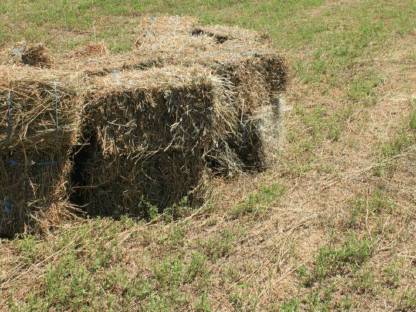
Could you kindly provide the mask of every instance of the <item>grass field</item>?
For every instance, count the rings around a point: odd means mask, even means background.
[[[2,0],[0,4],[0,47],[7,48],[17,41],[44,41],[55,53],[64,53],[77,46],[93,41],[105,41],[114,53],[131,49],[137,30],[137,17],[142,13],[197,15],[206,23],[237,25],[270,33],[278,51],[288,59],[292,77],[287,96],[288,108],[285,114],[285,139],[277,166],[257,176],[243,176],[230,181],[215,181],[211,203],[198,210],[191,210],[184,206],[174,207],[150,223],[133,220],[92,219],[65,224],[60,230],[42,238],[28,236],[11,241],[0,241],[0,311],[329,311],[416,311],[416,134],[416,2],[412,0],[263,0],[255,1],[213,0],[140,1],[128,0]]]

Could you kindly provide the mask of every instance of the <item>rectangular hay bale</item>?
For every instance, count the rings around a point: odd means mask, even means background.
[[[230,82],[234,105],[240,117],[238,121],[238,131],[232,134],[224,145],[219,148],[211,157],[214,169],[228,175],[241,170],[261,170],[268,167],[272,162],[274,153],[280,143],[281,117],[281,95],[285,90],[288,78],[285,60],[276,53],[267,37],[257,32],[236,27],[218,26],[201,26],[195,25],[183,27],[181,32],[174,34],[167,32],[157,32],[157,19],[151,26],[151,36],[142,41],[140,37],[136,43],[136,52],[143,60],[152,56],[160,63],[186,65],[195,63],[211,69],[216,75]],[[140,32],[147,32],[144,28]]]
[[[286,87],[288,78],[285,60],[277,54],[267,37],[254,31],[234,27],[220,26],[201,26],[191,19],[192,23],[185,17],[155,17],[140,25],[140,33],[134,52],[113,56],[85,59],[75,62],[61,64],[64,69],[74,65],[91,76],[102,76],[132,70],[143,70],[151,68],[160,68],[171,65],[190,67],[197,65],[204,67],[222,80],[228,82],[225,86],[232,95],[230,100],[239,116],[234,127],[240,130],[232,132],[228,139],[210,154],[208,165],[216,172],[227,175],[242,171],[261,170],[272,164],[270,151],[277,149],[280,141],[281,117],[281,103],[280,98]],[[274,125],[266,129],[260,124]]]
[[[147,70],[126,72],[94,78],[87,96],[83,128],[83,136],[89,141],[76,156],[78,185],[74,185],[74,201],[83,206],[91,214],[118,216],[122,214],[144,217],[148,216],[150,206],[156,206],[161,210],[181,201],[186,196],[191,203],[197,203],[204,195],[205,157],[229,135],[234,129],[236,114],[228,99],[229,95],[224,87],[225,83],[203,68],[197,66],[185,68],[173,66],[168,66],[161,69],[155,68]]]
[[[67,77],[67,74],[26,67],[0,66],[0,74],[2,78],[0,82],[0,237],[10,237],[27,229],[31,230],[44,228],[57,223],[60,219],[69,214],[68,209],[70,205],[66,202],[66,179],[71,167],[70,152],[77,139],[79,124],[79,110],[78,99],[74,91],[75,82]]]

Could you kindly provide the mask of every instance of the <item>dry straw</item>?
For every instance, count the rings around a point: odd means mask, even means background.
[[[205,159],[212,149],[220,145],[234,130],[236,114],[229,100],[231,95],[223,86],[227,84],[211,74],[208,70],[197,66],[188,68],[167,66],[162,69],[155,68],[144,71],[122,72],[93,79],[87,95],[83,128],[84,137],[90,140],[76,156],[77,172],[74,200],[85,207],[91,214],[117,215],[124,214],[146,216],[151,205],[162,209],[179,202],[187,196],[191,204],[200,201],[204,194],[206,172]]]
[[[74,51],[66,55],[66,58],[75,58],[96,57],[109,55],[109,51],[107,45],[103,42],[92,42],[84,46],[82,46]]]
[[[74,91],[76,78],[69,75],[46,70],[41,70],[24,67],[19,68],[0,66],[0,74],[2,78],[0,84],[0,236],[11,236],[17,232],[22,232],[26,226],[33,228],[46,228],[59,222],[63,217],[69,213],[67,209],[70,205],[65,201],[68,174],[71,170],[70,151],[76,142],[79,125],[79,103]]]
[[[50,68],[52,65],[52,58],[50,57],[48,49],[41,43],[35,44],[28,44],[24,41],[16,44],[13,48],[8,51],[6,61],[3,59],[2,63],[14,64],[21,65],[27,65],[35,67],[44,68]]]
[[[286,87],[287,81],[287,69],[284,59],[277,54],[268,37],[256,32],[235,27],[217,26],[200,26],[194,18],[182,17],[163,17],[145,17],[139,25],[140,29],[134,52],[113,56],[84,59],[77,62],[63,62],[58,66],[65,69],[74,67],[92,76],[97,75],[103,76],[117,71],[144,70],[155,67],[162,68],[168,65],[175,65],[187,67],[198,65],[205,67],[213,74],[228,82],[227,89],[234,95],[230,101],[234,104],[239,117],[235,122],[239,131],[235,132],[217,149],[211,152],[211,157],[207,157],[209,165],[214,171],[227,175],[244,170],[261,170],[272,164],[273,155],[279,143],[281,116],[280,98]]]
[[[177,203],[186,197],[191,205],[203,201],[208,179],[213,173],[231,175],[237,172],[263,169],[269,165],[279,141],[281,95],[287,84],[287,70],[284,60],[276,54],[267,37],[255,32],[234,27],[216,26],[202,26],[193,18],[168,17],[148,18],[141,20],[139,33],[134,52],[109,56],[104,45],[89,45],[55,61],[52,70],[37,69],[26,66],[0,67],[0,73],[4,78],[0,84],[0,236],[10,236],[25,229],[45,229],[69,215],[72,207],[68,200],[82,207],[91,214],[118,216],[122,214],[147,217],[153,206],[161,210]],[[25,46],[16,52],[22,63],[45,67],[51,64],[44,48],[29,49]]]
[[[166,17],[153,19],[146,29],[141,25],[141,32],[146,35],[144,40],[142,33],[136,42],[136,54],[144,59],[155,58],[159,64],[179,64],[187,66],[198,64],[211,69],[214,74],[230,82],[231,90],[234,95],[233,102],[239,115],[238,125],[239,131],[229,137],[226,144],[214,152],[212,164],[215,170],[228,174],[242,170],[254,170],[263,169],[269,165],[279,141],[281,114],[281,93],[285,90],[287,82],[287,69],[284,60],[275,52],[268,37],[256,32],[235,27],[217,26],[201,26],[196,23],[191,24],[184,17],[184,27],[176,27],[177,31],[173,33],[164,31],[166,27]],[[220,161],[223,155],[227,155],[226,160],[233,152],[236,156],[235,161]]]

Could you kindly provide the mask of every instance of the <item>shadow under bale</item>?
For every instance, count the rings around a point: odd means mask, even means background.
[[[66,201],[67,176],[71,169],[70,155],[72,147],[77,139],[79,120],[77,111],[79,107],[77,98],[73,90],[73,83],[53,72],[27,68],[21,68],[17,71],[14,67],[0,66],[0,72],[3,79],[0,82],[0,233],[1,237],[11,237],[26,230],[30,231],[46,229],[52,225],[59,223],[62,218],[70,214],[68,209],[71,205]]]
[[[204,198],[205,184],[205,158],[213,148],[223,142],[234,129],[236,115],[224,87],[224,83],[202,67],[182,68],[168,65],[162,69],[151,69],[144,71],[126,72],[95,78],[91,81],[91,88],[87,94],[83,125],[84,137],[90,140],[79,153],[76,162],[84,161],[77,174],[79,183],[74,186],[74,200],[90,214],[118,216],[124,214],[133,216],[146,217],[151,206],[156,206],[160,211],[187,196],[191,204],[199,203]]]

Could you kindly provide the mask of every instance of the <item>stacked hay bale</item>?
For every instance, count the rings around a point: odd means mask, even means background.
[[[232,134],[221,148],[215,151],[208,159],[214,170],[227,174],[243,170],[261,170],[267,167],[273,162],[275,153],[279,143],[279,136],[281,128],[281,93],[285,91],[287,80],[287,70],[284,60],[276,54],[268,38],[256,32],[235,27],[217,26],[199,26],[196,22],[190,23],[188,18],[183,18],[182,27],[170,27],[169,23],[176,25],[181,24],[181,18],[170,18],[162,17],[151,19],[151,23],[145,23],[146,27],[141,26],[141,33],[136,43],[136,53],[143,59],[155,58],[158,64],[179,64],[187,66],[195,63],[211,69],[214,74],[231,82],[231,90],[234,95],[233,102],[239,115],[238,124],[239,131]],[[234,161],[230,161],[229,155],[235,153]],[[170,28],[175,29],[175,32],[165,30]]]
[[[24,230],[26,226],[32,228],[45,228],[57,223],[65,216],[69,214],[69,205],[66,200],[67,177],[71,169],[70,153],[77,139],[79,124],[79,117],[77,111],[79,107],[78,99],[74,92],[76,82],[66,74],[45,70],[22,67],[18,68],[14,67],[0,66],[0,74],[2,78],[0,82],[0,236],[11,236]]]
[[[109,52],[108,48],[104,42],[92,42],[84,46],[82,46],[76,50],[66,55],[67,58],[73,59],[89,57],[94,57],[105,56],[109,54]]]
[[[276,54],[267,37],[254,32],[233,27],[213,26],[200,26],[194,18],[162,17],[142,19],[140,33],[133,52],[114,56],[108,55],[104,46],[89,46],[55,62],[53,70],[1,67],[0,72],[6,78],[0,82],[0,209],[0,235],[6,235],[23,230],[26,225],[33,227],[36,219],[40,225],[54,222],[69,212],[68,195],[72,191],[70,200],[92,214],[117,216],[121,214],[147,217],[152,206],[162,210],[188,197],[190,203],[198,204],[204,197],[206,177],[213,174],[231,175],[238,172],[265,169],[272,161],[279,141],[281,104],[280,97],[286,86],[287,78],[285,61]],[[85,74],[89,80],[83,80],[77,72]],[[81,87],[75,82],[85,82]]]
[[[279,144],[281,129],[281,95],[285,90],[287,82],[287,70],[284,59],[277,55],[268,37],[256,32],[235,27],[217,26],[200,26],[195,18],[181,17],[162,17],[143,18],[140,24],[140,30],[134,52],[113,56],[85,59],[78,62],[60,63],[61,68],[77,67],[91,76],[103,76],[129,70],[144,70],[155,67],[160,68],[169,65],[191,67],[196,64],[205,67],[213,74],[230,83],[226,87],[233,96],[232,100],[239,117],[235,122],[239,131],[235,132],[219,147],[211,152],[205,159],[214,172],[229,175],[243,171],[263,170],[272,164]]]
[[[90,214],[110,215],[115,216],[122,214],[147,217],[150,207],[155,206],[161,210],[180,201],[186,196],[191,203],[196,203],[203,198],[206,187],[204,183],[206,168],[204,160],[207,154],[234,132],[236,114],[224,81],[210,74],[209,70],[196,66],[187,68],[171,66],[167,66],[161,69],[155,68],[143,71],[131,71],[93,78],[86,99],[83,136],[89,141],[75,158],[77,177],[73,179],[78,182],[73,198],[78,204],[83,205]]]

